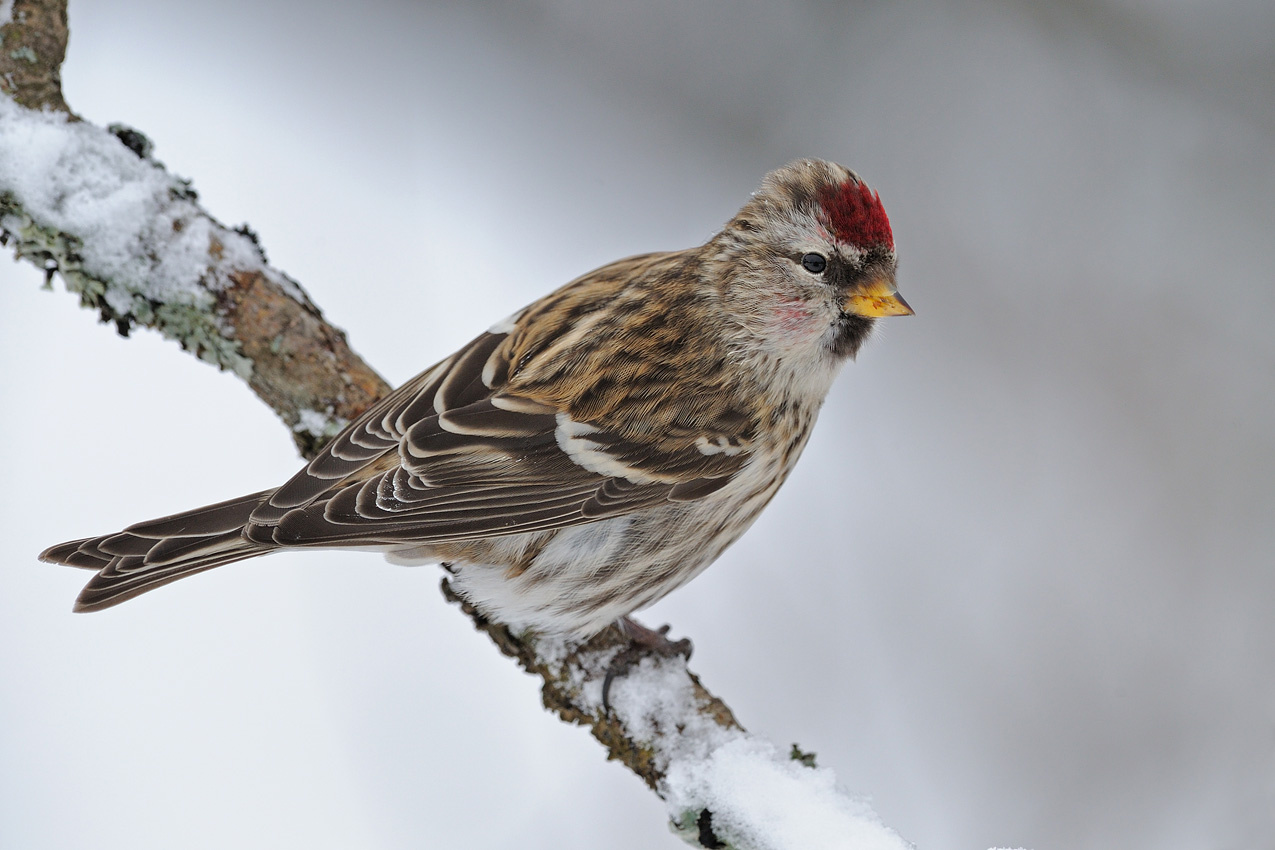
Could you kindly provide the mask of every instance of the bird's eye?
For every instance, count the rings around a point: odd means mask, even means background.
[[[801,263],[804,269],[813,274],[821,274],[827,268],[827,259],[822,255],[814,252],[804,254],[801,258]]]

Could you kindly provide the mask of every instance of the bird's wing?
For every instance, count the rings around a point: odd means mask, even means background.
[[[563,406],[507,387],[513,347],[505,344],[508,334],[495,331],[483,334],[446,361],[425,372],[377,403],[254,512],[246,533],[249,539],[291,546],[450,541],[571,526],[665,502],[696,500],[725,486],[750,457],[746,436],[740,433],[739,414],[723,415],[718,422],[697,414],[696,425],[650,439],[573,420]]]

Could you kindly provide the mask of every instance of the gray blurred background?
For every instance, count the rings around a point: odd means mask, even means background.
[[[298,278],[374,367],[399,383],[518,306],[608,259],[701,242],[741,204],[765,172],[801,155],[832,158],[858,170],[887,203],[901,254],[901,287],[918,316],[891,322],[836,384],[803,462],[759,524],[710,571],[643,617],[696,640],[695,667],[752,731],[809,749],[918,848],[1275,848],[1275,333],[1275,5],[1265,2],[1097,0],[1081,3],[596,2],[287,4],[72,0],[66,98],[89,121],[130,123],[152,136],[158,157],[194,183],[214,216],[258,229],[272,261]],[[589,739],[540,710],[536,687],[439,599],[436,569],[397,569],[365,554],[281,555],[204,575],[95,616],[68,613],[84,574],[35,563],[43,546],[281,482],[298,465],[288,435],[244,387],[146,332],[124,342],[29,267],[0,262],[4,493],[0,615],[0,846],[7,848],[674,848],[658,801]]]

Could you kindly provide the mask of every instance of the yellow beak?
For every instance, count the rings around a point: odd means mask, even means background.
[[[878,278],[866,285],[858,288],[843,303],[842,308],[845,312],[865,317],[877,318],[891,316],[913,315],[914,311],[898,293],[892,281],[886,278]]]

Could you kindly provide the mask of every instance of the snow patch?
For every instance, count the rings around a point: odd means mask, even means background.
[[[733,847],[773,850],[908,850],[910,845],[881,823],[868,804],[850,797],[838,789],[832,770],[808,767],[777,751],[771,743],[741,733],[713,748],[704,758],[677,758],[668,766],[663,791],[672,812],[684,812],[680,822],[684,829],[694,823],[699,833],[696,812],[710,811],[712,833]]]
[[[324,412],[312,409],[303,409],[298,412],[298,421],[293,427],[294,432],[311,434],[317,437],[331,437],[338,433],[348,425],[348,421],[340,417],[334,417],[331,412]]]
[[[264,264],[258,250],[247,237],[217,225],[197,206],[187,185],[150,160],[139,157],[110,132],[84,122],[72,122],[62,113],[24,109],[7,97],[0,97],[0,192],[9,193],[37,225],[76,237],[76,258],[82,273],[152,302],[193,306],[207,305],[214,291],[227,286],[226,270],[261,270]],[[131,299],[113,292],[107,302],[113,308],[129,304]]]
[[[709,827],[716,838],[736,850],[908,850],[912,846],[881,822],[866,802],[853,798],[837,787],[836,776],[830,769],[809,767],[777,749],[773,744],[736,728],[722,727],[703,712],[682,659],[646,659],[612,684],[609,702],[634,739],[650,745],[665,776],[659,792],[667,804],[672,828],[693,844],[698,844],[702,828]],[[600,683],[585,683],[583,698],[601,705]]]

